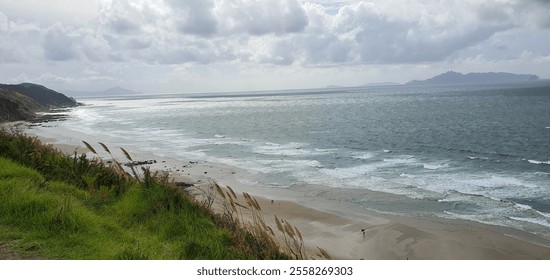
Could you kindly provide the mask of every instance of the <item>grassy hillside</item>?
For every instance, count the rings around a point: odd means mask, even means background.
[[[0,250],[9,251],[6,255],[21,258],[70,259],[270,259],[283,257],[276,248],[256,239],[240,230],[229,230],[222,227],[227,223],[195,203],[169,183],[166,176],[159,176],[145,170],[142,179],[138,181],[121,172],[117,165],[107,166],[82,156],[67,157],[58,153],[50,146],[42,145],[38,140],[20,135],[11,135],[0,131]]]
[[[0,122],[9,121],[14,121],[21,120],[30,119],[34,116],[34,112],[36,112],[45,109],[42,106],[30,98],[22,94],[13,91],[0,88]]]
[[[40,85],[25,83],[24,84],[14,85],[8,85],[0,84],[0,122],[24,120],[31,120],[35,117],[35,113],[61,107],[69,107],[79,105],[76,101],[60,93]]]
[[[41,105],[47,108],[67,107],[76,106],[77,102],[61,93],[48,88],[44,86],[30,83],[21,83],[23,84],[12,85],[0,84],[0,88],[17,92],[26,96],[32,99]]]

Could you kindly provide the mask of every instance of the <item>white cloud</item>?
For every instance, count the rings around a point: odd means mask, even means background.
[[[417,69],[417,65],[436,69],[448,67],[457,70],[462,66],[469,69],[477,62],[496,67],[506,61],[529,61],[541,66],[549,55],[550,38],[547,34],[550,27],[550,3],[542,0],[452,0],[444,1],[398,0],[391,1],[373,0],[356,1],[306,0],[124,0],[68,1],[0,0],[0,62],[15,69],[34,68],[61,77],[66,73],[85,75],[83,70],[92,66],[98,77],[106,77],[112,73],[104,69],[119,69],[116,80],[131,80],[132,75],[150,76],[157,80],[168,73],[173,78],[173,68],[184,67],[189,72],[192,67],[199,67],[205,74],[231,73],[232,80],[254,76],[257,80],[270,79],[269,70],[298,84],[291,75],[305,77],[299,82],[315,84],[323,82],[308,74],[296,74],[297,69],[310,73],[322,68],[324,78],[337,77],[348,82],[365,78],[359,74],[353,76],[353,68],[376,79],[395,80],[389,74],[383,79],[384,70]],[[44,77],[43,81],[70,84],[70,80],[56,79]],[[255,70],[260,75],[267,75],[265,79],[252,74]],[[550,70],[539,70],[538,74],[547,73],[550,77]],[[86,79],[73,76],[83,85]],[[334,74],[344,68],[346,75]],[[146,79],[136,79],[136,83],[145,83]],[[520,57],[527,51],[530,57]],[[205,80],[194,79],[200,84]],[[100,83],[109,83],[105,78]],[[156,71],[148,74],[142,71]]]
[[[27,78],[28,81],[41,84],[46,84],[53,85],[56,87],[77,87],[91,83],[102,83],[107,82],[118,81],[116,79],[111,77],[98,75],[88,75],[84,76],[76,77],[65,75],[59,75],[47,72],[31,79]]]
[[[267,1],[253,0],[216,0],[215,14],[219,20],[220,32],[231,34],[238,33],[246,33],[255,36],[259,36],[272,33],[280,35],[288,33],[295,33],[303,31],[308,24],[308,18],[302,5],[295,0],[283,0],[279,1],[271,0]]]
[[[56,24],[49,27],[43,37],[42,42],[42,46],[44,50],[45,57],[49,60],[58,61],[62,61],[69,60],[77,58],[76,57],[75,47],[73,43],[73,29],[65,27],[59,24]]]
[[[135,1],[127,0],[123,0],[111,1],[105,0],[100,2],[98,20],[101,32],[112,33],[119,35],[133,35],[150,34],[159,30],[159,21],[166,21],[169,17],[169,12],[168,7],[164,5],[162,1],[140,0]]]
[[[97,2],[86,0],[58,0],[54,1],[36,0],[0,0],[0,10],[7,15],[13,21],[17,22],[21,21],[38,23],[44,27],[61,22],[70,25],[76,25],[83,24],[97,17]]]
[[[184,34],[192,34],[202,36],[208,36],[217,33],[217,24],[218,22],[213,13],[214,3],[212,0],[191,0],[185,1],[171,0],[167,0],[167,4],[172,8],[173,12],[172,18],[174,22],[176,29]]]
[[[9,26],[9,20],[7,16],[3,13],[0,10],[0,32],[6,32],[8,30]]]

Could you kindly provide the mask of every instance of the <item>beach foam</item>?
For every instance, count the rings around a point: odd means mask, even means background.
[[[508,217],[513,220],[526,222],[541,225],[550,228],[550,222],[544,219],[536,218],[517,217]]]

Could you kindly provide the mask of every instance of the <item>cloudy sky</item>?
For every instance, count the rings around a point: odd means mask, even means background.
[[[424,79],[449,70],[464,72],[481,72],[496,71],[537,74],[542,78],[550,78],[550,0],[372,0],[368,1],[342,0],[97,0],[0,0],[0,83],[35,82],[59,90],[98,90],[119,86],[148,93],[202,92],[325,87],[331,84],[349,86],[378,82],[406,82],[413,79]]]

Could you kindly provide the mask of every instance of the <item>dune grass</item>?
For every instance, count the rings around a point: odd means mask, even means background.
[[[227,223],[171,185],[165,176],[154,174],[144,168],[142,180],[135,180],[113,164],[106,165],[95,160],[87,159],[85,155],[64,156],[48,145],[42,145],[36,138],[0,132],[0,243],[21,258],[66,259],[270,259],[287,258],[274,247],[265,247],[251,235],[239,229],[224,227]]]

